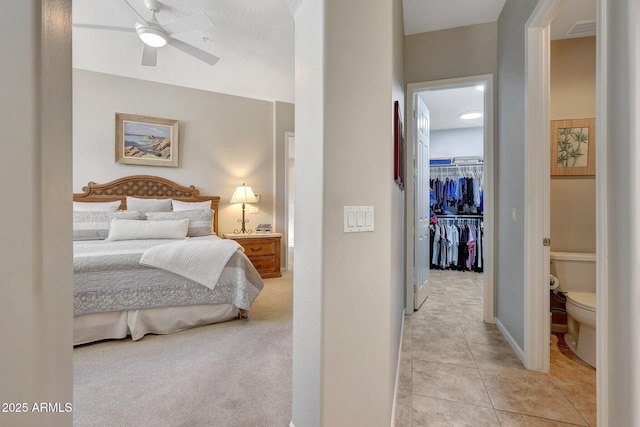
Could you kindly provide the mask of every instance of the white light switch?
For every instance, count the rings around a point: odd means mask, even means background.
[[[374,231],[374,206],[343,206],[344,214],[344,232],[357,232]]]
[[[347,222],[348,227],[355,227],[355,212],[347,212],[348,219]]]

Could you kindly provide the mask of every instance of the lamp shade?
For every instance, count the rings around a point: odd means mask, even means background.
[[[229,203],[257,203],[258,201],[251,187],[244,184],[236,187],[231,199]]]

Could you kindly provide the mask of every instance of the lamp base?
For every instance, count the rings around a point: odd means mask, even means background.
[[[240,230],[236,229],[234,230],[234,234],[251,234],[253,230],[249,229],[247,230],[245,226],[249,221],[248,219],[245,219],[245,205],[243,202],[242,207],[242,219],[237,221],[237,222],[241,224],[241,228]]]

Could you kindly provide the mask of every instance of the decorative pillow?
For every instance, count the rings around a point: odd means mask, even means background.
[[[109,233],[110,223],[111,219],[115,218],[135,220],[144,220],[143,213],[136,211],[119,211],[115,212],[95,211],[73,211],[73,240],[102,240],[106,239]]]
[[[114,212],[118,210],[122,202],[118,200],[117,201],[105,202],[73,202],[73,211],[99,211]]]
[[[143,213],[150,212],[169,212],[171,209],[171,198],[163,199],[152,199],[136,198],[127,196],[126,198],[127,210],[135,211],[139,211]]]
[[[197,210],[207,209],[211,209],[211,201],[193,202],[186,202],[172,199],[172,206],[174,212],[180,211]]]
[[[212,228],[214,213],[213,209],[201,209],[197,210],[189,210],[174,212],[150,212],[145,215],[148,221],[163,221],[170,220],[189,219],[188,236],[190,237],[203,236],[212,234]]]
[[[190,220],[186,219],[173,221],[141,221],[112,218],[107,240],[111,241],[124,240],[153,239],[182,239],[186,237]]]

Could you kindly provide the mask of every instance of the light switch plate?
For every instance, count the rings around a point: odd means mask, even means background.
[[[344,233],[361,232],[374,231],[374,206],[343,206],[344,216]]]

